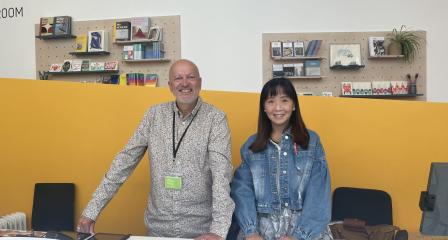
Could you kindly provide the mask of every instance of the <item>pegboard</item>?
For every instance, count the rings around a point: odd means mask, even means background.
[[[273,60],[271,57],[271,50],[270,43],[274,41],[279,41],[283,42],[292,41],[301,41],[305,42],[305,50],[310,40],[323,40],[317,55],[322,58],[321,63],[321,75],[324,77],[320,79],[291,79],[298,93],[311,92],[315,95],[320,95],[324,91],[332,92],[333,96],[339,96],[341,93],[341,82],[347,81],[351,82],[392,81],[406,80],[406,76],[408,73],[412,76],[419,72],[419,78],[417,82],[417,92],[425,95],[419,97],[405,98],[407,100],[426,100],[426,31],[418,31],[416,32],[423,40],[421,43],[421,48],[414,61],[410,64],[399,58],[386,58],[376,59],[368,58],[369,54],[368,38],[386,36],[389,32],[338,32],[316,33],[263,33],[262,38],[263,78],[263,84],[272,78],[272,65],[301,62],[300,60]],[[366,67],[356,70],[333,70],[329,68],[330,60],[330,44],[353,44],[359,43],[361,46],[361,63]]]
[[[66,60],[71,59],[89,59],[92,61],[104,62],[109,61],[118,61],[119,74],[135,72],[148,73],[155,73],[159,75],[159,80],[156,86],[168,86],[168,74],[170,65],[181,57],[180,20],[180,16],[164,16],[150,17],[151,22],[151,26],[163,27],[163,41],[165,53],[165,58],[170,61],[155,62],[126,62],[122,61],[122,54],[124,43],[118,44],[113,43],[112,34],[113,25],[115,21],[119,21],[130,20],[130,18],[126,19],[93,20],[89,21],[72,21],[72,35],[78,35],[82,34],[87,35],[88,31],[97,30],[106,30],[109,35],[109,49],[110,55],[95,55],[81,56],[68,54],[75,51],[75,38],[69,39],[48,39],[42,40],[36,38],[35,42],[36,54],[36,79],[39,79],[38,71],[48,71],[52,63],[62,63]],[[111,74],[75,73],[71,74],[57,75],[50,75],[48,79],[55,80],[86,82],[97,82],[103,78]],[[35,35],[39,35],[39,24],[36,24]],[[133,45],[131,43],[126,45]]]

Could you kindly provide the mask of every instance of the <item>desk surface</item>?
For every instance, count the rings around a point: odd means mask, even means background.
[[[435,236],[423,235],[420,233],[409,233],[409,237],[408,240],[448,240],[448,236]]]

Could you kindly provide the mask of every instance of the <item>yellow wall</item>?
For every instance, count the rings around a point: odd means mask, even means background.
[[[63,82],[8,79],[0,79],[0,215],[20,210],[31,216],[33,189],[35,182],[74,182],[76,186],[76,218],[80,214],[113,158],[130,137],[147,107],[160,102],[173,100],[167,89]],[[413,231],[418,231],[421,213],[418,208],[419,192],[426,189],[430,161],[448,161],[448,153],[444,144],[448,138],[448,104],[383,100],[348,99],[324,97],[301,97],[300,102],[303,114],[308,127],[317,131],[320,135],[326,151],[331,173],[333,187],[348,186],[383,189],[392,194],[395,224]],[[104,211],[97,224],[96,231],[131,233],[141,235],[145,234],[143,215],[148,189],[148,164],[146,156],[141,164]],[[202,97],[227,112],[232,134],[234,165],[240,163],[239,148],[248,136],[256,130],[258,94],[203,91]]]

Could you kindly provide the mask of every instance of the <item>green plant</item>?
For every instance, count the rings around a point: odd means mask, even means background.
[[[398,31],[395,27],[392,31],[392,33],[388,34],[388,39],[392,42],[394,42],[401,45],[402,55],[404,55],[404,60],[409,63],[411,63],[420,50],[422,38],[414,32],[406,31],[405,29],[405,25],[402,25],[400,29]]]

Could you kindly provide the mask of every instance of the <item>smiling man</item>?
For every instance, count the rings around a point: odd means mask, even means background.
[[[229,194],[229,185],[232,175],[230,140],[230,133],[225,114],[210,104],[203,102],[199,95],[201,88],[201,79],[197,66],[189,60],[182,59],[175,62],[171,67],[169,73],[169,88],[177,100],[156,105],[147,110],[143,119],[132,137],[124,149],[116,155],[109,170],[98,187],[79,220],[77,231],[93,233],[95,222],[101,211],[111,199],[133,171],[147,150],[149,155],[151,188],[148,204],[145,214],[145,223],[148,229],[148,236],[191,238],[203,240],[212,240],[225,239],[230,225],[234,204]]]

